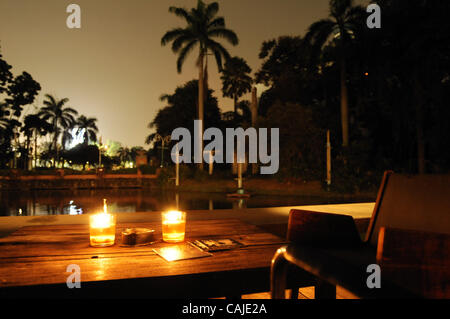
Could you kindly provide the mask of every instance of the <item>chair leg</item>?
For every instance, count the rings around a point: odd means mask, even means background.
[[[318,281],[315,286],[315,299],[336,299],[336,286],[335,286],[324,281],[318,280]]]
[[[285,258],[284,254],[287,248],[283,247],[278,249],[274,256],[272,260],[271,269],[271,299],[285,299],[286,282],[287,272],[288,267],[289,263]]]

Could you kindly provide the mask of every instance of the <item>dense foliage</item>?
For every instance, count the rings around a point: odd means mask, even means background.
[[[24,106],[33,102],[35,97],[41,89],[39,83],[34,80],[31,75],[25,72],[15,77],[11,72],[12,66],[5,61],[0,53],[0,167],[5,167],[6,163],[10,161],[14,152],[13,141],[18,138],[18,131],[21,127],[20,118]]]
[[[149,124],[149,128],[154,129],[160,136],[170,136],[173,130],[180,127],[189,128],[192,138],[193,136],[194,121],[197,117],[197,101],[198,81],[194,80],[186,83],[182,86],[178,87],[173,94],[167,94],[162,96],[160,99],[167,103],[167,106],[160,110],[158,112],[153,121]],[[221,127],[221,115],[219,107],[218,108],[217,98],[213,97],[213,90],[208,90],[205,102],[205,129],[209,127]],[[155,132],[147,137],[147,143],[151,143],[154,140]]]
[[[377,2],[381,6],[382,20],[382,29],[369,29],[366,24],[368,14],[365,9],[356,5],[350,0],[330,0],[329,16],[312,24],[304,35],[284,36],[263,42],[259,55],[262,64],[255,74],[255,82],[264,84],[269,87],[260,98],[258,111],[260,126],[280,128],[280,176],[324,180],[326,131],[330,129],[332,142],[333,185],[345,191],[377,185],[383,171],[389,169],[406,173],[440,173],[449,171],[450,155],[447,139],[450,134],[448,101],[450,92],[450,36],[449,3],[444,1],[381,0]],[[232,114],[224,113],[222,125],[243,125],[243,121],[233,121]],[[154,122],[160,122],[157,127],[165,127],[160,112]],[[223,94],[235,98],[224,83]],[[177,121],[167,116],[167,125]],[[189,118],[183,118],[183,123],[189,123]],[[192,114],[191,121],[196,117]]]
[[[173,51],[178,55],[177,68],[179,72],[186,58],[198,46],[198,80],[190,81],[161,97],[167,104],[156,115],[148,126],[153,132],[146,141],[155,145],[149,153],[155,157],[160,155],[159,142],[153,144],[155,135],[168,136],[175,128],[186,127],[193,133],[193,119],[204,119],[205,128],[248,127],[251,122],[250,102],[241,98],[251,90],[252,83],[261,83],[268,87],[258,101],[258,127],[280,127],[280,178],[297,178],[305,180],[325,180],[326,131],[331,131],[333,184],[338,190],[351,191],[378,185],[381,172],[389,169],[406,173],[439,173],[450,172],[450,150],[447,139],[450,134],[450,106],[450,3],[446,1],[379,0],[382,16],[382,28],[370,30],[365,23],[369,13],[349,0],[330,0],[329,15],[312,24],[306,33],[269,39],[263,42],[259,54],[261,64],[251,79],[251,70],[244,58],[232,56],[218,40],[225,40],[232,45],[238,45],[238,36],[226,27],[224,18],[218,16],[219,6],[216,2],[207,4],[200,0],[193,9],[170,7],[169,11],[183,19],[184,27],[171,29],[162,36],[162,45],[171,43]],[[23,107],[33,103],[41,87],[26,71],[16,76],[11,72],[12,67],[0,56],[0,168],[10,167],[27,168],[32,156],[55,166],[61,161],[70,161],[84,166],[86,161],[95,162],[102,158],[105,164],[128,163],[136,158],[139,148],[117,147],[115,160],[108,159],[105,149],[99,155],[98,131],[96,119],[78,115],[75,109],[66,106],[68,100],[47,95],[43,106],[34,114],[23,114]],[[234,112],[221,113],[214,90],[207,87],[207,54],[213,54],[221,75],[222,95],[234,100]],[[73,136],[74,131],[82,136],[83,143],[74,149],[65,150],[65,146]]]

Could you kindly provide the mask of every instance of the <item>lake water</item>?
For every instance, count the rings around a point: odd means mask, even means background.
[[[357,200],[341,199],[327,199],[315,197],[260,195],[256,195],[244,200],[232,200],[227,198],[226,194],[216,193],[193,193],[181,192],[177,194],[173,192],[157,192],[153,190],[135,189],[110,189],[106,190],[44,190],[24,192],[18,191],[0,191],[0,216],[21,216],[64,215],[73,215],[99,212],[102,208],[103,198],[107,199],[109,212],[147,212],[164,210],[176,207],[176,202],[180,210],[204,210],[242,208],[251,208],[289,206],[329,204],[356,202],[360,202],[361,198]]]

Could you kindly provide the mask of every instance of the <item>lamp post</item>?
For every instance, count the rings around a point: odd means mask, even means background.
[[[99,153],[99,159],[98,163],[99,163],[98,167],[101,168],[101,161],[102,149],[107,150],[108,146],[106,145],[101,144],[101,141],[98,147]]]
[[[327,154],[327,180],[326,180],[328,188],[331,184],[331,147],[330,134],[330,130],[327,130],[327,142],[326,146]]]
[[[171,139],[171,136],[169,135],[164,137],[157,133],[154,138],[155,142],[157,142],[161,141],[161,148],[160,146],[161,152],[161,163],[160,167],[162,168],[164,163],[164,150],[168,148],[164,146],[166,145],[165,144],[169,143]]]
[[[172,157],[173,160],[173,155],[175,155],[175,186],[179,187],[179,166],[180,162],[179,157],[179,153],[178,144],[176,144],[175,149],[175,153],[171,153]],[[178,205],[178,201],[177,204]],[[178,210],[178,206],[177,207]],[[177,195],[178,197],[178,194]]]
[[[256,128],[257,126],[258,112],[258,105],[257,88],[253,86],[252,91],[251,110],[252,127]],[[256,175],[258,171],[258,167],[257,163],[252,163],[252,174],[255,175]]]
[[[178,188],[179,184],[179,156],[178,143],[176,146],[176,179],[175,184]],[[177,202],[177,210],[178,208],[178,200]]]

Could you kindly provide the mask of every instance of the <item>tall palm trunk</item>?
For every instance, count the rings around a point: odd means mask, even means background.
[[[28,164],[30,156],[30,152],[29,151],[31,143],[31,136],[27,135],[30,133],[27,133],[26,142],[26,153],[24,166],[24,170],[28,170]]]
[[[53,168],[57,167],[56,166],[56,163],[58,159],[59,155],[57,144],[58,132],[57,123],[55,119],[54,126],[54,133],[53,144],[55,157],[53,163]]]
[[[38,134],[36,129],[34,132],[35,136],[34,134],[34,168],[36,168],[37,164],[37,136]]]
[[[341,66],[340,71],[341,93],[341,116],[342,136],[343,146],[348,148],[349,144],[349,121],[348,116],[349,118],[348,101],[348,91],[346,81],[346,66],[344,48],[341,48]]]
[[[203,130],[204,124],[203,126],[204,116],[204,51],[202,47],[200,48],[199,65],[199,71],[198,94],[198,118],[201,124],[200,131],[198,136],[198,140],[197,142],[199,146],[197,157],[201,159],[198,168],[203,171]]]
[[[237,117],[237,110],[238,98],[236,94],[234,96],[234,118],[236,121]]]

